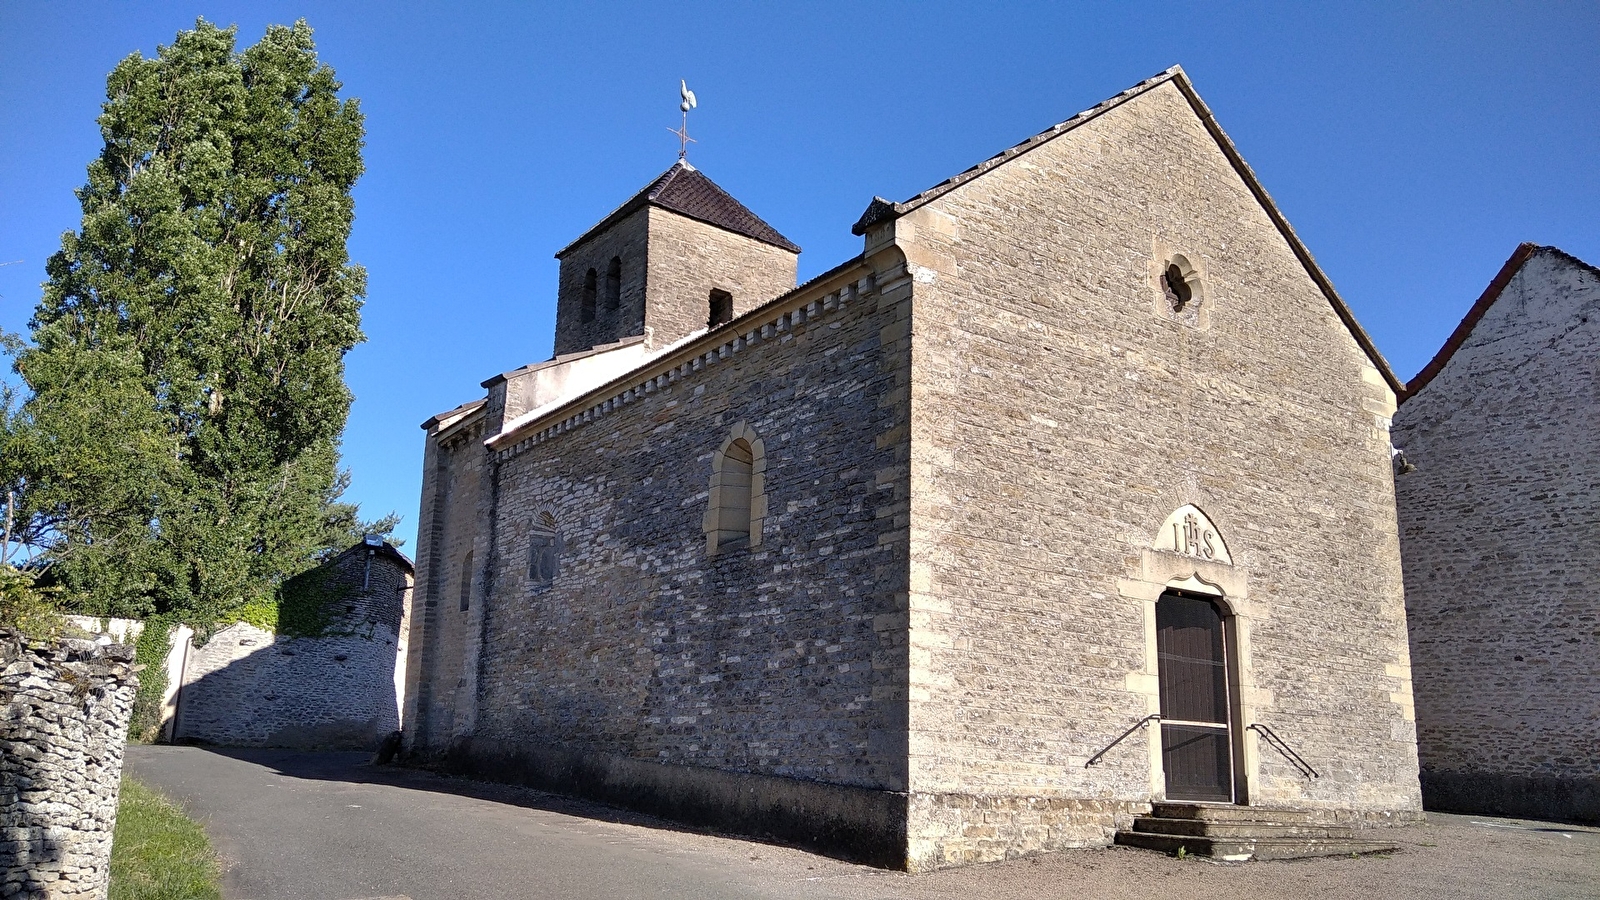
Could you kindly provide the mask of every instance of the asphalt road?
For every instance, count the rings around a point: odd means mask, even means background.
[[[1070,898],[1074,900],[1147,900],[1150,896],[1235,898],[1239,900],[1483,898],[1600,899],[1600,829],[1473,817],[1430,815],[1430,824],[1402,830],[1405,850],[1392,856],[1238,864],[1176,859],[1130,849],[1072,851],[921,876],[884,872],[781,847],[693,832],[661,821],[535,791],[463,781],[405,769],[368,767],[363,754],[129,746],[126,771],[176,800],[205,825],[222,857],[227,900],[499,900],[666,898],[808,898],[863,900]]]

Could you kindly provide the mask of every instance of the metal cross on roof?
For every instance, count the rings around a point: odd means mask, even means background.
[[[680,79],[680,94],[681,98],[680,109],[684,115],[680,129],[667,129],[672,133],[678,136],[680,140],[679,160],[686,160],[687,143],[697,142],[687,134],[687,115],[689,111],[697,106],[697,101],[694,93],[687,88],[685,80]]]

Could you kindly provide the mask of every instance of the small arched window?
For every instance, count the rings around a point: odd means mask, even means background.
[[[586,273],[583,288],[580,311],[580,321],[586,323],[593,322],[596,317],[597,273],[595,269],[591,268]]]
[[[1182,312],[1193,296],[1192,290],[1179,266],[1174,262],[1168,266],[1162,276],[1163,291],[1170,307],[1175,312]]]
[[[733,299],[730,293],[724,290],[712,289],[709,296],[709,304],[708,327],[713,329],[720,325],[733,320]]]
[[[473,568],[473,551],[468,551],[462,559],[459,577],[460,587],[459,607],[461,611],[469,611],[472,590]]]
[[[620,300],[622,264],[619,257],[613,257],[609,263],[605,280],[605,309],[614,312],[619,308]]]
[[[704,522],[708,553],[714,554],[723,549],[760,546],[768,502],[764,490],[766,464],[763,441],[742,421],[726,441],[713,455],[708,507]]]
[[[561,541],[555,518],[549,511],[540,513],[536,519],[530,538],[529,561],[529,577],[534,586],[542,587],[551,585],[559,573],[559,561],[561,549]]]
[[[1154,272],[1159,293],[1158,311],[1169,320],[1201,329],[1208,327],[1209,314],[1205,281],[1201,271],[1190,257],[1180,253],[1172,253],[1157,258]]]

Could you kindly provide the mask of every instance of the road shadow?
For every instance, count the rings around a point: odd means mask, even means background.
[[[313,751],[286,749],[198,746],[191,748],[270,769],[283,776],[308,780],[381,785],[438,793],[596,821],[685,834],[700,835],[815,852],[798,844],[690,825],[589,800],[518,785],[472,780],[423,768],[404,765],[373,765],[373,754],[357,751]]]

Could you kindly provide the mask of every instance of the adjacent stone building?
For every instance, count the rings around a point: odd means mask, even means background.
[[[1524,244],[1518,248],[1435,357],[1410,383],[1394,422],[1394,442],[1404,453],[1406,472],[1397,481],[1424,799],[1434,809],[1600,822],[1600,541],[1600,270],[1555,248]]]
[[[172,717],[163,734],[170,740],[232,746],[263,746],[314,749],[376,749],[386,736],[400,729],[400,696],[404,688],[412,564],[401,552],[376,535],[284,584],[277,632],[237,622],[197,643],[187,628],[175,631],[168,672],[177,672]]]
[[[1182,73],[1173,68],[902,203],[874,200],[856,226],[863,253],[795,287],[795,246],[682,161],[561,253],[555,359],[488,379],[484,397],[428,420],[407,709],[406,746],[468,772],[572,790],[693,821],[803,842],[881,865],[919,870],[1060,848],[1104,845],[1154,808],[1159,822],[1228,804],[1352,823],[1415,820],[1421,807],[1388,427],[1400,385]]]

